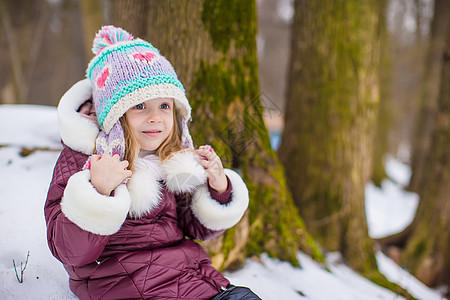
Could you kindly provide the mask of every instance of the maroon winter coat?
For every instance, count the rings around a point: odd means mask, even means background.
[[[70,139],[71,147],[65,145],[55,167],[45,206],[48,245],[53,255],[62,262],[70,277],[70,289],[81,299],[209,299],[219,293],[222,287],[226,287],[230,283],[223,275],[211,266],[211,260],[202,248],[192,239],[205,240],[216,236],[239,221],[248,204],[248,193],[238,174],[227,169],[228,189],[221,195],[204,183],[204,192],[198,197],[192,197],[194,190],[186,197],[186,192],[178,192],[168,191],[167,182],[170,174],[156,183],[160,186],[159,198],[146,208],[137,208],[133,201],[140,197],[132,193],[132,182],[117,188],[113,197],[97,195],[87,179],[81,184],[75,182],[90,170],[81,171],[90,153],[83,153],[73,150],[74,142]],[[122,199],[131,199],[131,206],[108,206],[124,194],[128,195]],[[108,217],[117,215],[116,211],[121,211],[122,217]],[[83,101],[75,96],[76,101]],[[98,210],[97,199],[100,205]]]
[[[54,256],[63,263],[70,276],[70,289],[81,299],[146,299],[150,298],[171,299],[209,299],[218,293],[222,287],[226,287],[229,283],[223,275],[212,267],[209,257],[198,244],[185,236],[195,239],[204,240],[216,236],[222,232],[208,229],[197,220],[185,202],[185,197],[178,196],[164,188],[161,202],[158,207],[139,219],[128,217],[117,233],[107,236],[97,235],[84,230],[73,223],[61,212],[60,202],[69,177],[80,170],[88,157],[65,146],[55,167],[45,207],[45,216],[47,221],[49,246]],[[220,195],[210,188],[211,196],[224,204],[230,200],[231,186],[230,181],[227,191]]]

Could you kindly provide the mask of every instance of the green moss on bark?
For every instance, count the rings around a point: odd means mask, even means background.
[[[225,53],[230,49],[230,45],[232,41],[235,43],[236,48],[247,47],[254,47],[253,42],[249,37],[256,37],[257,32],[256,11],[256,5],[254,1],[240,1],[219,0],[215,1],[204,1],[202,15],[202,20],[206,29],[210,34],[214,47],[223,53]]]
[[[376,284],[389,290],[390,290],[396,294],[401,296],[409,300],[416,300],[418,299],[413,296],[406,290],[400,286],[396,284],[389,281],[384,275],[377,271],[373,271],[369,272],[362,273],[363,276],[371,281]]]

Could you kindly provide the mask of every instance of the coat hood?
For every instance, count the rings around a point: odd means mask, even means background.
[[[92,97],[92,90],[90,82],[87,78],[78,82],[69,89],[62,97],[58,105],[57,111],[58,125],[61,138],[64,144],[65,144],[70,148],[87,155],[91,155],[95,148],[95,141],[99,132],[99,127],[91,121],[81,116],[78,112],[78,110],[81,105]]]

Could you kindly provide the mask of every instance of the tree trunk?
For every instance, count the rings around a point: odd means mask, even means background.
[[[420,280],[430,286],[437,286],[443,284],[450,286],[450,168],[450,48],[450,23],[448,23],[447,32],[447,43],[444,55],[440,92],[438,97],[437,116],[432,135],[429,153],[424,164],[424,171],[419,191],[420,201],[414,221],[414,228],[406,243],[405,249],[401,256],[401,262]]]
[[[373,169],[371,180],[376,186],[381,187],[382,180],[386,178],[387,176],[385,169],[385,159],[388,149],[389,131],[392,117],[390,108],[391,96],[390,92],[391,86],[391,67],[390,62],[391,60],[388,41],[388,36],[386,18],[387,0],[380,0],[378,4],[378,16],[379,20],[377,33],[380,41],[380,63],[378,72],[379,80],[379,89],[380,99],[378,119],[374,146]]]
[[[196,146],[210,143],[221,158],[225,167],[236,169],[242,176],[250,192],[250,206],[240,223],[225,232],[222,236],[203,244],[208,250],[215,266],[221,269],[234,267],[242,263],[246,257],[266,252],[271,256],[292,262],[297,265],[296,251],[300,249],[318,259],[322,259],[322,255],[306,231],[303,223],[297,212],[286,186],[283,169],[271,147],[268,133],[262,118],[263,108],[260,101],[256,49],[257,22],[256,15],[256,5],[254,1],[226,1],[179,0],[175,1],[149,1],[144,14],[146,20],[145,35],[140,36],[152,43],[171,61],[186,89],[193,111],[190,129]],[[130,13],[140,20],[140,13],[133,9],[116,14],[112,19],[113,24],[127,28]],[[115,4],[120,1],[112,1],[111,9],[114,10]]]
[[[377,16],[375,3],[356,1],[331,1],[324,5],[316,1],[296,1],[293,30],[292,55],[285,122],[285,129],[279,152],[281,160],[286,167],[287,181],[295,201],[310,231],[323,247],[331,251],[341,251],[350,265],[358,270],[363,271],[376,268],[373,246],[368,234],[364,208],[364,189],[371,172],[372,153],[378,103],[378,82],[377,71],[378,63]]]
[[[431,34],[425,66],[424,78],[420,108],[419,119],[413,137],[412,145],[413,155],[411,161],[412,171],[412,175],[408,189],[414,192],[418,192],[420,188],[422,178],[425,166],[425,160],[430,150],[432,132],[437,112],[437,101],[440,83],[441,69],[442,68],[441,55],[445,42],[447,24],[450,17],[450,2],[445,0],[435,0],[434,13],[433,20],[431,24]]]
[[[364,203],[365,186],[371,175],[375,132],[379,99],[378,90],[379,39],[378,32],[378,1],[341,0],[327,1],[326,5],[319,1],[296,0],[292,33],[292,48],[284,131],[279,156],[286,169],[287,181],[295,202],[312,236],[327,250],[341,252],[345,260],[350,266],[378,284],[400,293],[410,299],[408,292],[389,282],[378,270],[374,254],[374,245],[368,234]]]
[[[85,76],[86,69],[88,58],[93,56],[92,51],[88,57],[84,54],[85,47],[83,38],[82,23],[82,19],[79,0],[64,0],[66,1],[56,2],[52,13],[57,14],[60,19],[65,21],[60,23],[58,31],[54,34],[51,29],[51,18],[48,25],[50,30],[43,38],[39,61],[37,63],[36,69],[39,76],[35,76],[32,87],[35,89],[34,95],[39,99],[33,101],[41,101],[40,105],[51,101],[51,105],[57,105],[61,95],[76,82]],[[49,87],[49,92],[42,88],[46,83],[44,74],[48,74],[48,77],[52,78]],[[90,44],[92,48],[92,39]],[[46,97],[50,98],[50,101]]]
[[[136,37],[143,37],[146,31],[147,21],[149,17],[147,13],[147,8],[150,1],[134,0],[105,0],[108,2],[110,15],[105,19],[109,19],[111,24],[113,24],[116,26],[121,26],[125,27],[127,31],[131,33]]]
[[[5,69],[2,68],[2,75],[7,75],[5,86],[10,88],[11,98],[6,101],[12,104],[24,104],[28,102],[29,83],[28,79],[26,66],[28,63],[29,54],[28,49],[33,49],[32,43],[37,41],[24,38],[32,36],[33,29],[31,20],[36,20],[41,10],[35,8],[41,8],[46,4],[39,0],[35,7],[11,0],[5,1],[0,1],[0,24],[2,33],[5,42],[2,46],[2,50],[6,50],[0,59],[1,65],[6,65]],[[12,14],[17,11],[22,13]]]
[[[104,22],[101,0],[81,0],[80,2],[81,18],[83,30],[83,33],[86,57],[92,57],[92,42],[97,32],[101,26]]]

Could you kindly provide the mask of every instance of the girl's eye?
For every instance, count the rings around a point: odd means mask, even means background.
[[[146,108],[145,107],[143,103],[142,102],[141,104],[138,104],[134,107],[139,110]]]
[[[165,103],[163,103],[163,105],[162,103],[160,107],[163,109],[169,109],[170,108],[169,104]]]

